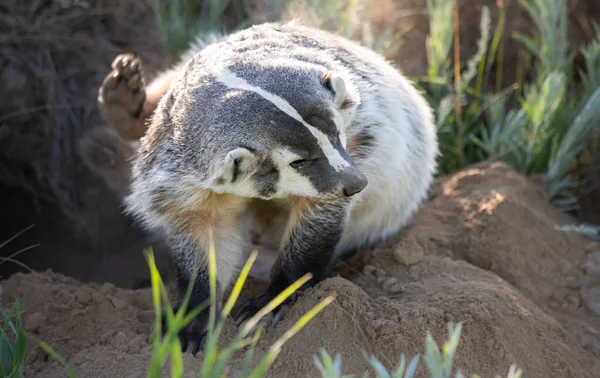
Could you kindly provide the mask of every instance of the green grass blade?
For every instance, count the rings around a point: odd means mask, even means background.
[[[242,270],[238,278],[235,283],[227,302],[223,309],[222,314],[223,318],[227,317],[230,313],[238,299],[241,292],[243,286],[248,276],[252,266],[256,259],[258,255],[258,251],[254,250],[249,257]]]
[[[42,349],[60,363],[67,371],[68,376],[71,378],[77,378],[77,376],[68,363],[49,345],[44,342],[40,341],[39,344]]]
[[[32,224],[32,225],[20,231],[8,239],[1,243],[0,244],[0,249],[26,232],[33,227],[34,227],[34,224]]]
[[[312,273],[307,273],[292,284],[284,290],[273,299],[264,307],[260,310],[250,319],[246,323],[243,327],[242,330],[243,335],[246,336],[264,316],[271,312],[282,303],[291,295],[312,278]]]
[[[294,326],[284,333],[284,335],[273,344],[266,355],[261,361],[249,377],[251,378],[259,378],[264,375],[279,353],[284,343],[286,342],[298,332],[315,316],[335,299],[335,296],[329,296],[315,306],[295,323]]]

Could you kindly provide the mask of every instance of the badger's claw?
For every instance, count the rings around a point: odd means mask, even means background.
[[[266,292],[258,296],[247,300],[241,305],[235,318],[237,328],[239,332],[244,328],[248,321],[270,302],[275,296]],[[294,293],[281,304],[272,311],[264,316],[249,332],[249,336],[253,335],[261,324],[266,327],[275,327],[282,318],[289,312],[297,298],[298,294]]]
[[[204,346],[206,340],[209,316],[209,311],[206,310],[201,312],[198,316],[179,332],[179,338],[181,346],[181,351],[184,353],[190,353],[195,356]],[[166,318],[163,314],[162,321],[162,331],[164,336],[167,330]],[[178,310],[176,306],[173,310],[175,314]]]

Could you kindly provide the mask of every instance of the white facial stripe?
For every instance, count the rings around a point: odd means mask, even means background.
[[[337,111],[333,106],[330,110],[331,114],[333,114],[333,121],[339,134],[340,140],[343,147],[346,148],[347,139],[344,128],[342,126],[344,122],[343,118]]]
[[[308,178],[300,174],[288,165],[289,161],[300,158],[298,155],[286,149],[275,149],[272,154],[273,160],[279,171],[280,175],[280,179],[278,182],[278,192],[286,193],[290,193],[301,196],[314,197],[318,196],[318,191],[312,184]]]
[[[234,73],[224,68],[220,68],[216,73],[217,81],[225,85],[230,88],[245,90],[255,92],[276,106],[280,110],[303,124],[312,134],[317,140],[319,145],[322,149],[330,164],[336,171],[340,171],[349,166],[349,164],[339,153],[331,143],[325,134],[313,126],[307,123],[295,109],[284,99],[272,93],[266,91],[261,88],[251,85],[245,80]]]

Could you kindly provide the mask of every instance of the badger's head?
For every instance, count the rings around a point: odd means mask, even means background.
[[[305,62],[286,62],[269,61],[267,65],[237,63],[226,68],[214,70],[189,96],[186,107],[203,108],[202,116],[196,117],[195,138],[202,134],[215,153],[209,167],[205,185],[215,192],[267,199],[295,196],[328,199],[352,196],[362,191],[368,183],[365,175],[354,163],[346,149],[346,130],[360,101],[359,96],[351,81],[338,72]],[[181,119],[190,119],[183,114]],[[184,143],[192,143],[190,138]]]

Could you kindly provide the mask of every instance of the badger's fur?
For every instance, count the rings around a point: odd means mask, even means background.
[[[246,221],[254,205],[263,201],[282,205],[287,212],[287,226],[282,231],[279,256],[272,269],[268,290],[244,305],[238,320],[247,319],[289,285],[309,271],[313,276],[307,287],[328,277],[334,259],[359,248],[372,245],[399,231],[406,224],[425,198],[435,170],[438,147],[432,113],[426,101],[404,77],[378,54],[339,36],[293,23],[270,23],[251,27],[204,46],[194,46],[184,56],[182,63],[155,80],[156,86],[165,89],[149,121],[133,166],[130,192],[125,201],[127,209],[153,231],[160,231],[170,244],[178,270],[180,294],[184,294],[193,272],[198,271],[190,306],[197,306],[209,297],[207,253],[209,235],[213,235],[217,256],[219,300],[243,263],[242,252],[250,242]],[[207,317],[204,313],[181,335],[185,345],[191,341],[197,351],[203,335]]]

